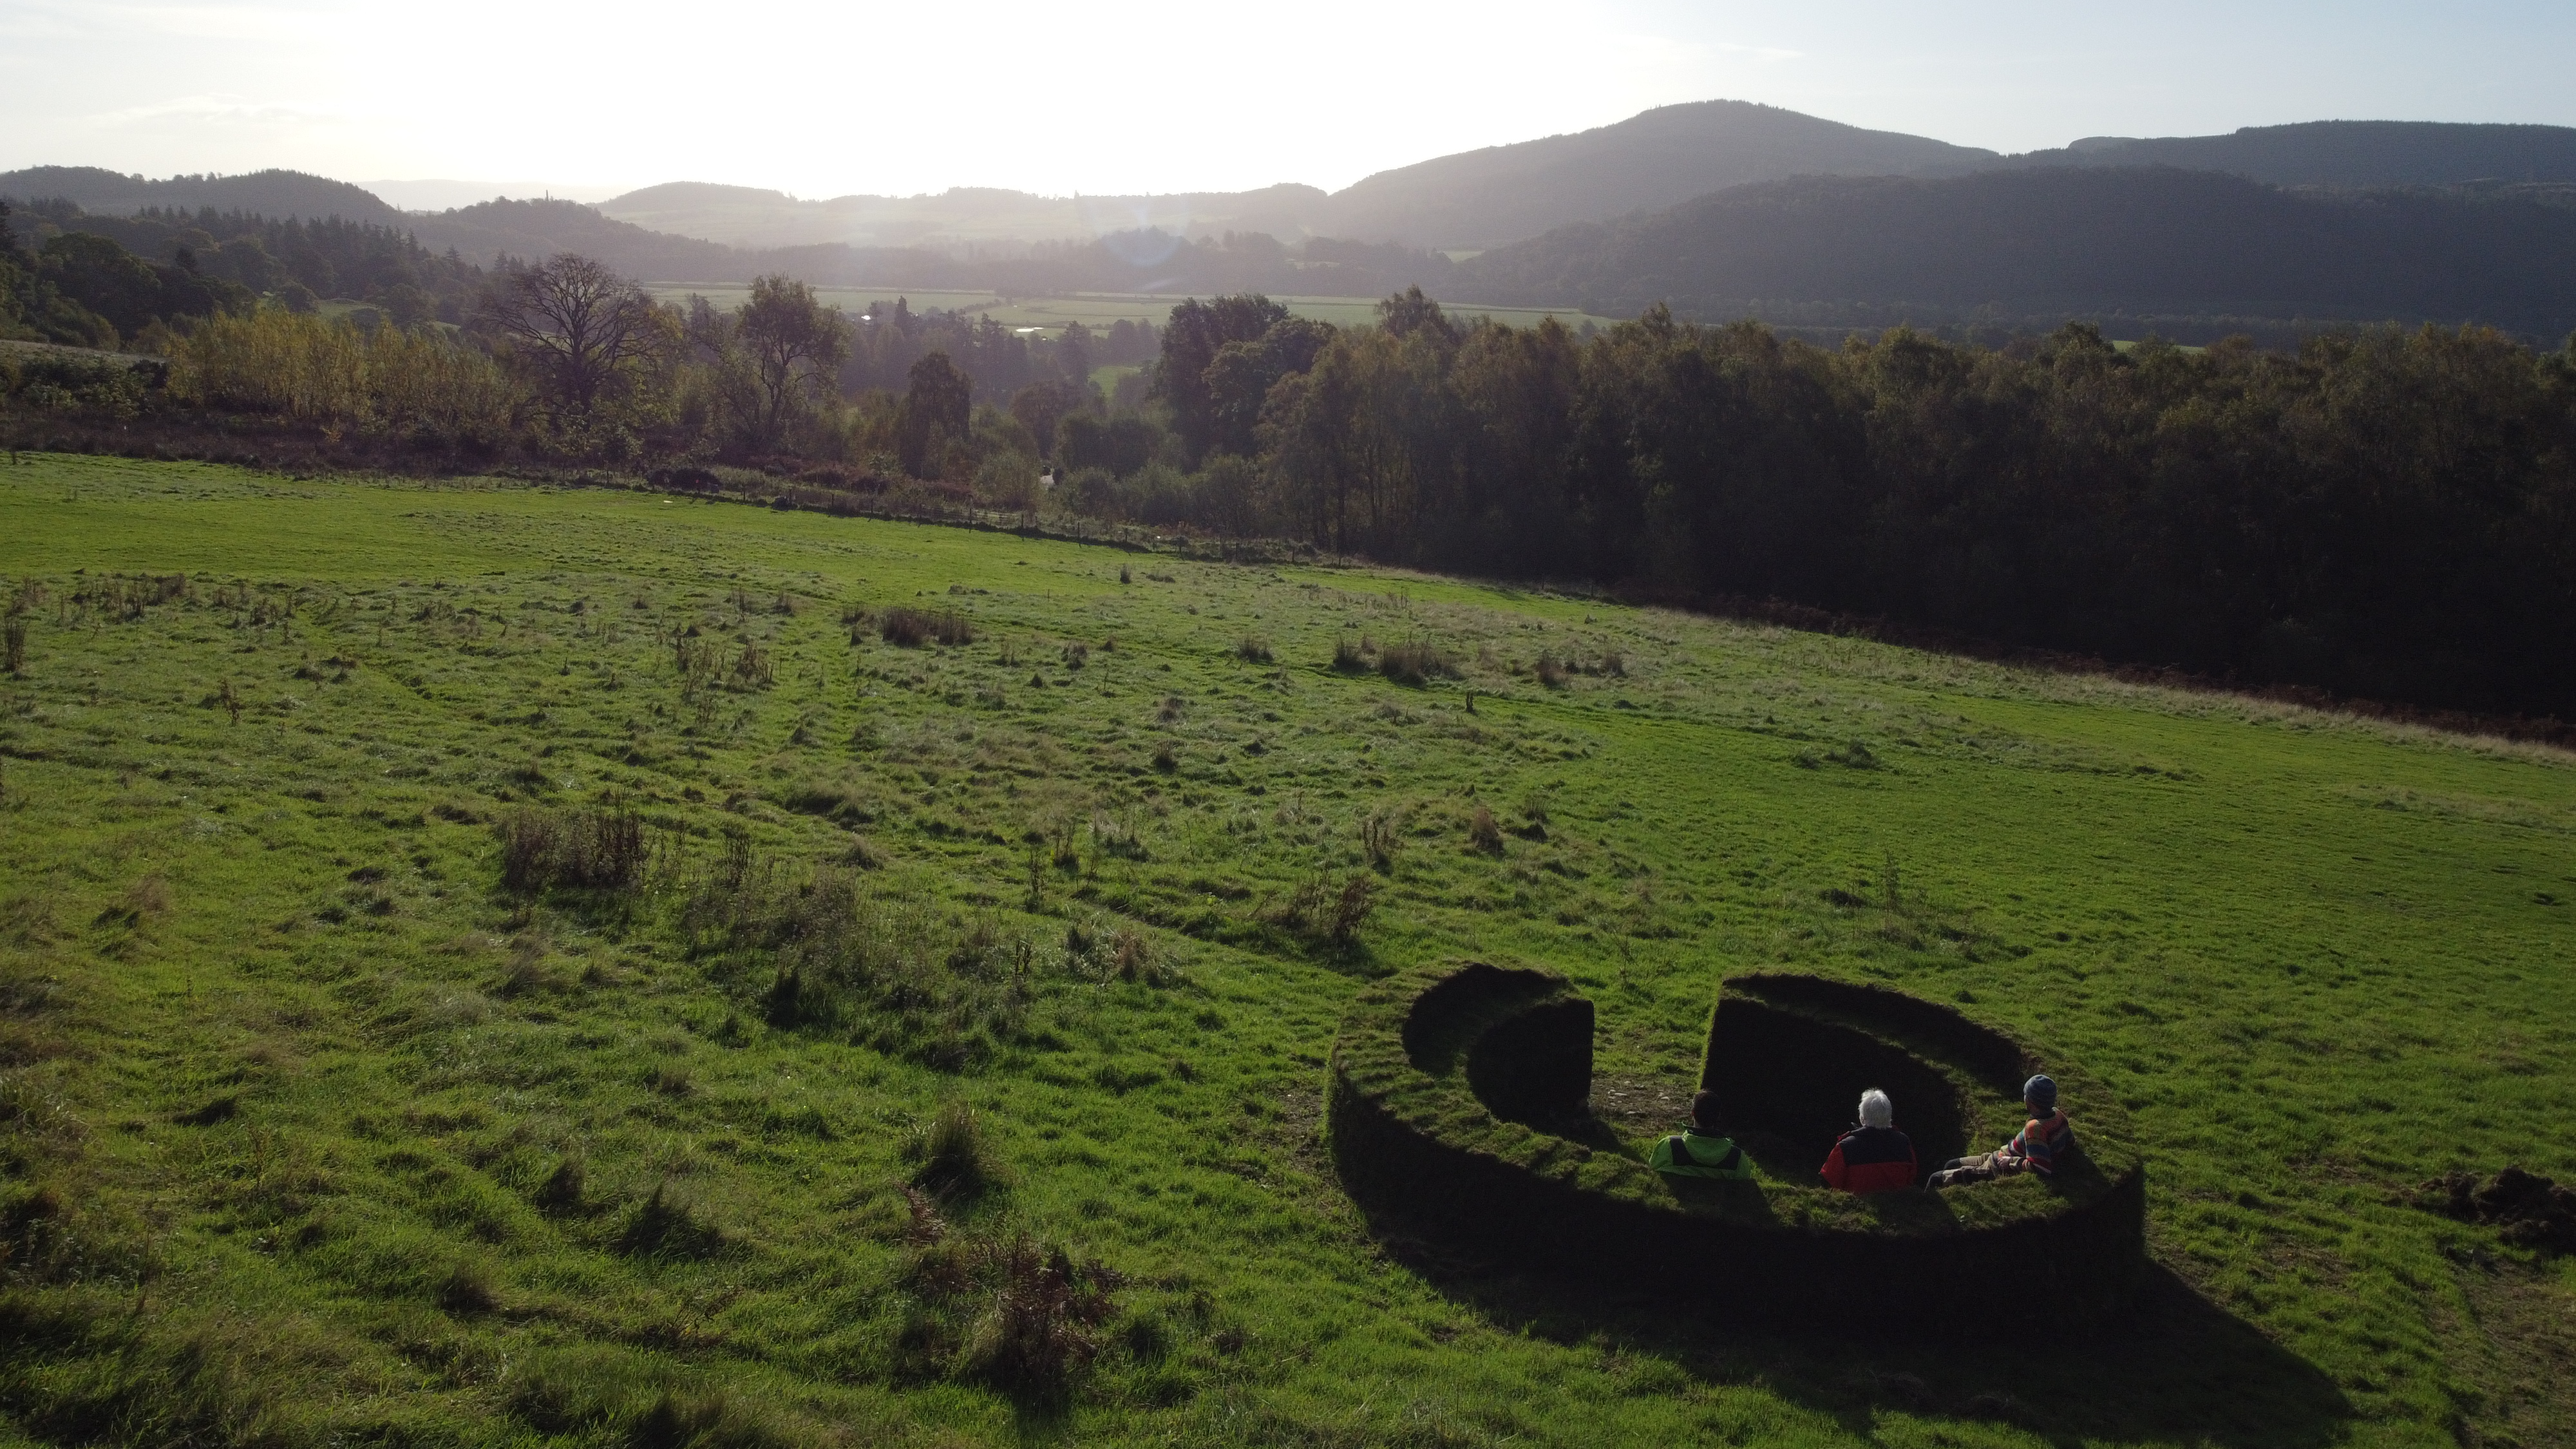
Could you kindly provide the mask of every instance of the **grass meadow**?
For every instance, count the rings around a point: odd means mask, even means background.
[[[0,566],[13,664],[0,697],[0,1443],[293,1444],[2220,1445],[2552,1444],[2576,1435],[2570,1267],[2412,1205],[2417,1184],[2451,1168],[2576,1174],[2564,1110],[2576,1073],[2576,768],[2552,751],[1543,593],[1368,571],[1246,566],[980,532],[524,484],[293,479],[213,466],[31,455],[0,469]],[[2153,1286],[2106,1332],[1991,1344],[1886,1340],[1855,1301],[1848,1334],[1749,1333],[1651,1283],[1563,1283],[1372,1227],[1338,1190],[1314,1135],[1325,1062],[1345,1003],[1389,969],[1449,958],[1562,970],[1600,1005],[1598,1108],[1635,1141],[1666,1127],[1686,1092],[1717,978],[1750,967],[1809,969],[1951,1000],[2086,1064],[2132,1111],[2147,1154]]]

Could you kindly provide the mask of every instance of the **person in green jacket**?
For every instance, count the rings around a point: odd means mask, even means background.
[[[1710,1125],[1717,1107],[1714,1093],[1702,1090],[1692,1099],[1691,1120],[1683,1132],[1658,1140],[1649,1157],[1649,1165],[1657,1172],[1676,1177],[1738,1181],[1751,1180],[1754,1176],[1753,1165],[1739,1146]]]

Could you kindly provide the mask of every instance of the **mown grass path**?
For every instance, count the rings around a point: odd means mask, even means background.
[[[2414,1185],[2452,1167],[2576,1176],[2563,1105],[2576,1081],[2576,768],[2555,753],[1568,598],[1398,575],[1228,566],[982,533],[520,485],[299,481],[194,465],[41,457],[0,469],[0,581],[24,601],[24,673],[0,679],[0,1069],[9,1241],[0,1409],[30,1439],[502,1442],[1104,1441],[1285,1443],[2429,1443],[2574,1434],[2568,1270],[2407,1204]],[[1648,1284],[1565,1286],[1372,1233],[1339,1193],[1312,1138],[1324,1057],[1360,980],[1445,957],[1547,965],[1600,1003],[1602,1101],[1624,1132],[1650,1137],[1688,1083],[1715,980],[1758,964],[1833,972],[1955,1001],[2081,1059],[2133,1109],[2147,1143],[2157,1288],[2122,1332],[2078,1343],[1922,1346],[1852,1337],[1732,1336]],[[1124,1275],[1096,1357],[1061,1404],[995,1390],[931,1324],[900,1197],[908,1133],[952,1096],[981,1113],[1010,1182],[950,1211],[960,1229],[1062,1242]],[[750,864],[773,916],[839,878],[932,963],[824,1025],[772,1024],[776,946],[704,927],[727,857]],[[614,798],[640,812],[655,850],[649,888],[627,899],[502,893],[494,822]],[[846,606],[956,611],[976,643],[905,650],[843,620]],[[1436,645],[1458,670],[1418,687],[1330,667],[1338,642]],[[1320,928],[1323,902],[1359,877],[1377,894],[1350,943]],[[712,650],[712,678],[681,677],[677,641]],[[713,1237],[667,1234],[657,1201]]]

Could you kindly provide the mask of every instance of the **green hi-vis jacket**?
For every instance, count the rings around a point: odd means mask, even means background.
[[[1693,1127],[1682,1134],[1665,1137],[1654,1146],[1648,1164],[1658,1172],[1674,1176],[1726,1180],[1750,1180],[1754,1175],[1752,1164],[1740,1148],[1727,1137],[1702,1133]]]

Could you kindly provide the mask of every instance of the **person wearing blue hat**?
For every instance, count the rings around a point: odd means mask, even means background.
[[[2058,1104],[2056,1083],[2043,1073],[2026,1081],[2022,1096],[2031,1118],[2013,1139],[1993,1152],[1949,1160],[1926,1184],[1935,1188],[1981,1181],[2025,1171],[2048,1177],[2069,1157],[2075,1146],[2071,1123]]]

